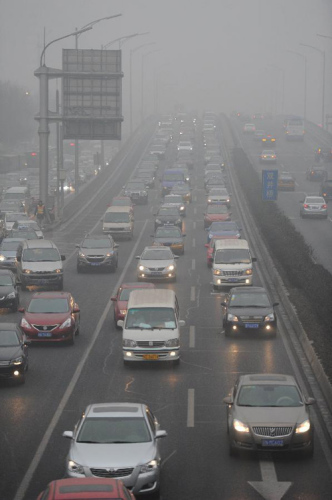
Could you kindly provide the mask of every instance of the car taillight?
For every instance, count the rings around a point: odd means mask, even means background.
[[[304,206],[303,204],[304,208],[308,208],[308,204],[304,204]]]
[[[323,209],[326,209],[327,207],[326,203],[325,205],[324,203],[322,206]]]

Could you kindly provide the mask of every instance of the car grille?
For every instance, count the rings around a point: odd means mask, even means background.
[[[51,331],[55,329],[59,326],[59,324],[51,325],[40,325],[32,324],[33,327],[39,331],[43,331],[47,332]]]
[[[252,427],[253,432],[257,435],[261,436],[272,437],[278,437],[290,435],[292,431],[292,427]]]
[[[141,348],[157,348],[164,347],[165,343],[164,341],[137,341],[137,346]]]
[[[148,268],[150,272],[151,271],[162,271],[166,268],[162,267],[157,267],[159,268]]]
[[[43,275],[54,274],[54,271],[32,271],[31,274],[41,274]]]
[[[223,275],[226,276],[242,276],[243,272],[242,270],[237,270],[239,271],[223,271]]]
[[[112,478],[117,478],[129,476],[131,475],[134,469],[135,468],[105,468],[103,469],[91,469],[91,473],[95,476],[99,477]]]
[[[88,256],[87,259],[88,262],[102,262],[105,258],[105,256],[103,256],[97,255],[99,256]]]
[[[10,362],[11,361],[0,361],[0,366],[9,366]]]
[[[247,323],[255,323],[263,321],[263,317],[261,316],[243,316],[241,315],[240,317],[241,321],[245,321]]]

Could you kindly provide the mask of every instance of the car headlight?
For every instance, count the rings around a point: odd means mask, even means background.
[[[208,203],[211,203],[213,201],[210,199],[208,199]]]
[[[60,326],[59,329],[69,328],[72,324],[72,320],[73,319],[69,318],[63,322]]]
[[[79,257],[85,258],[85,254],[83,252],[79,252]]]
[[[145,473],[149,472],[158,468],[158,461],[154,459],[149,462],[145,464],[140,467],[140,473]]]
[[[184,211],[185,210],[185,207],[183,206],[180,207],[180,211]],[[0,259],[1,260],[1,258]],[[0,257],[1,257],[1,256]]]
[[[31,272],[31,270],[29,269],[24,269],[23,272],[25,274],[30,274]]]
[[[7,295],[7,298],[15,298],[16,295],[14,291],[10,293]]]
[[[114,255],[114,253],[112,250],[110,253],[109,251],[106,255],[106,257],[110,257]]]
[[[232,321],[237,322],[239,321],[237,316],[234,315],[230,313],[228,313],[227,318],[228,321]]]
[[[23,356],[19,356],[21,357],[18,357],[10,361],[10,365],[21,365],[23,362]]]
[[[55,273],[60,274],[62,273],[62,269],[57,269],[56,268]]]
[[[249,433],[249,427],[240,421],[236,419],[233,422],[233,426],[236,431],[238,432],[245,433]]]
[[[156,219],[155,222],[157,224],[162,224],[162,221],[160,219]]]
[[[309,431],[310,429],[310,423],[309,419],[306,420],[302,422],[303,423],[297,425],[295,431],[296,434],[304,433]]]
[[[175,266],[173,265],[169,265],[167,268],[168,271],[173,271],[175,268]]]
[[[137,347],[137,342],[135,340],[127,339],[123,339],[123,347],[128,347],[133,348]]]
[[[168,347],[178,347],[179,345],[179,339],[177,338],[173,338],[175,339],[171,339],[165,342],[165,346]]]
[[[69,460],[68,463],[68,470],[71,472],[76,474],[85,475],[83,466],[71,460]]]
[[[22,318],[21,323],[21,327],[24,328],[32,329],[32,327],[27,321],[25,318]]]
[[[222,274],[221,270],[219,269],[214,269],[213,272],[213,274],[218,276]]]
[[[122,315],[126,315],[127,311],[128,310],[120,310],[120,314]]]
[[[275,320],[275,316],[274,313],[269,313],[271,314],[266,315],[264,319],[264,321],[273,321]]]
[[[0,261],[2,262],[6,260],[6,257],[4,255],[0,255]]]
[[[245,272],[246,275],[252,275],[252,269],[247,269]]]
[[[141,265],[139,266],[138,267],[139,271],[144,271],[145,270],[145,266]]]

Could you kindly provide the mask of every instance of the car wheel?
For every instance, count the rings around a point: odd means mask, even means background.
[[[115,324],[116,329],[120,329],[122,328],[118,326],[117,323],[117,319],[115,313],[113,316],[114,322],[114,326]]]

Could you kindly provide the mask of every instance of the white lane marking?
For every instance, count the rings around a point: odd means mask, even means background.
[[[91,342],[82,357],[67,388],[51,421],[40,443],[27,471],[24,476],[15,495],[14,500],[23,500],[30,483],[48,444],[52,434],[60,419],[66,405],[73,392],[81,374],[85,364],[92,350],[112,305],[111,301],[109,300],[91,337]],[[133,248],[126,265],[111,295],[114,295],[124,279],[126,273],[132,261],[142,237],[148,222],[146,219],[139,237]]]
[[[195,259],[192,259],[192,270],[195,270]]]
[[[192,247],[195,248],[196,246],[196,241],[194,237],[192,240]]]
[[[187,427],[194,427],[194,406],[195,390],[193,389],[188,389],[188,398],[187,417]]]
[[[276,472],[273,460],[271,459],[269,460],[260,460],[260,466],[262,481],[247,482],[266,500],[281,500],[293,483],[291,482],[279,482],[277,478]]]
[[[195,348],[195,326],[190,326],[189,337],[189,347],[191,348]]]
[[[196,221],[194,221],[193,224],[193,228],[195,231],[196,227]]]
[[[195,301],[195,286],[192,286],[191,288],[190,295],[190,299],[191,301]]]

